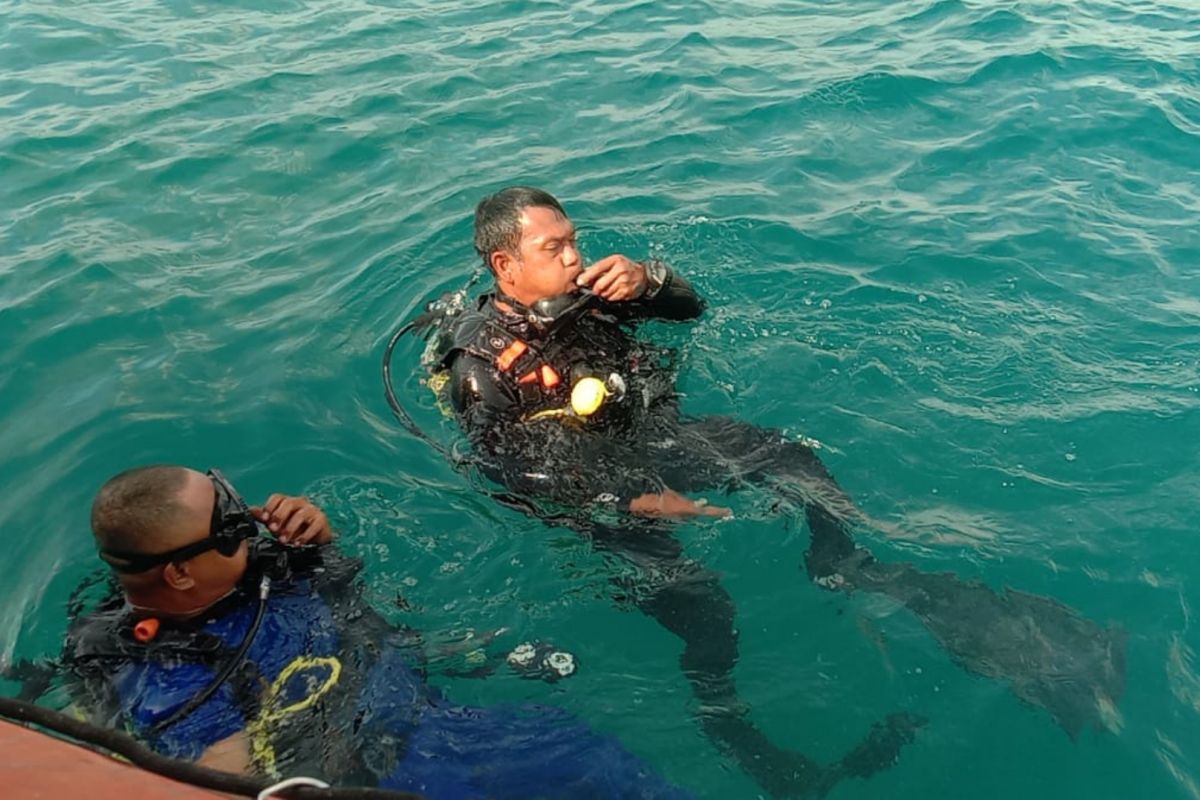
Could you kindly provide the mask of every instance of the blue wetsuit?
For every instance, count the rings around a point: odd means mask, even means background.
[[[545,707],[466,707],[450,703],[422,679],[400,641],[373,641],[348,651],[330,606],[310,576],[300,575],[274,587],[264,617],[245,658],[253,677],[226,683],[194,712],[159,732],[149,730],[207,687],[224,662],[204,663],[149,649],[110,665],[105,674],[106,687],[124,723],[162,754],[193,760],[214,743],[245,729],[252,741],[271,740],[281,773],[311,775],[323,771],[310,760],[290,758],[286,748],[288,729],[298,734],[296,740],[323,749],[328,763],[329,739],[352,736],[353,759],[365,765],[381,787],[417,792],[434,800],[558,798],[686,798],[692,795],[671,785],[609,736],[600,735],[562,710]],[[218,606],[215,614],[197,623],[197,630],[224,643],[227,657],[242,641],[254,619],[258,599],[247,592]],[[321,695],[316,703],[289,714],[281,710],[314,694]],[[333,734],[321,731],[321,720],[332,723]],[[248,704],[246,685],[257,688]]]

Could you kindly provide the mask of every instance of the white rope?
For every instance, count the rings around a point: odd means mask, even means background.
[[[292,777],[284,780],[262,790],[257,796],[257,800],[270,800],[276,793],[295,786],[309,786],[319,788],[329,788],[328,784],[316,779],[307,777]]]

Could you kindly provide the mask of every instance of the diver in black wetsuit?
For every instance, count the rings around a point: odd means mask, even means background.
[[[828,767],[772,744],[748,719],[731,677],[738,654],[734,604],[714,573],[688,559],[662,518],[728,515],[728,510],[688,499],[678,492],[726,483],[734,473],[724,451],[696,449],[714,432],[712,420],[688,421],[678,416],[671,351],[635,339],[625,327],[641,319],[689,320],[703,312],[704,304],[686,281],[659,263],[637,264],[620,255],[608,256],[584,271],[576,245],[574,227],[555,198],[537,190],[516,187],[482,201],[476,215],[476,246],[495,276],[498,290],[456,317],[451,331],[443,331],[437,361],[450,372],[449,393],[462,425],[485,460],[484,472],[514,491],[578,509],[589,505],[633,515],[620,526],[603,524],[579,512],[558,519],[591,537],[597,548],[634,563],[641,578],[620,588],[638,607],[684,641],[681,665],[701,705],[703,730],[775,797],[821,795],[845,775],[866,776],[891,763],[920,722],[913,715],[893,714],[842,760]],[[721,422],[723,435],[739,437],[738,458],[746,462],[765,447],[802,447],[744,425]]]
[[[809,578],[826,590],[885,594],[914,613],[960,665],[977,674],[1005,680],[1018,698],[1046,709],[1073,739],[1087,726],[1113,728],[1124,685],[1124,632],[1101,627],[1056,601],[1010,590],[999,592],[948,573],[925,573],[908,564],[883,564],[852,540],[849,526],[866,521],[808,445],[741,421],[718,417],[692,419],[681,415],[674,390],[673,353],[636,338],[629,329],[643,318],[686,320],[700,315],[704,305],[685,280],[657,262],[639,264],[615,254],[584,269],[575,242],[575,229],[559,203],[545,192],[516,186],[484,199],[477,208],[475,247],[495,277],[497,289],[457,316],[434,346],[441,367],[449,370],[449,393],[465,431],[486,462],[483,470],[512,490],[572,507],[575,513],[555,518],[591,536],[598,547],[636,563],[647,577],[630,591],[640,608],[685,640],[681,663],[705,709],[703,725],[763,786],[776,794],[826,788],[841,770],[825,770],[776,749],[746,720],[729,674],[737,657],[732,603],[713,573],[687,559],[661,519],[728,513],[680,494],[766,483],[782,498],[803,506],[812,539],[804,559]],[[618,526],[596,521],[589,509],[611,508],[632,515]],[[892,734],[903,727],[893,718]]]

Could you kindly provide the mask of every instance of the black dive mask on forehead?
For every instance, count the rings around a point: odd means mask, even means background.
[[[258,533],[257,524],[246,503],[218,469],[210,469],[207,474],[213,484],[215,496],[208,536],[198,541],[166,552],[152,554],[102,549],[99,556],[118,572],[133,574],[143,572],[155,566],[168,563],[185,561],[214,549],[224,557],[231,557],[237,553],[242,541],[255,537]]]

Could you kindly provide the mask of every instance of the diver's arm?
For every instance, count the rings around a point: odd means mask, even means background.
[[[490,479],[521,495],[540,494],[536,481],[529,476],[539,474],[533,465],[537,463],[535,440],[527,435],[526,426],[520,419],[518,400],[491,363],[465,352],[458,352],[450,363],[449,397],[463,431],[471,441],[477,453],[484,457],[479,467]]]
[[[587,287],[607,304],[612,313],[625,319],[655,318],[679,321],[694,319],[703,313],[705,304],[688,282],[656,258],[643,263],[634,262],[624,256],[614,254],[598,261],[586,269],[577,279],[578,285]]]
[[[705,304],[688,281],[665,265],[659,264],[663,276],[661,284],[656,286],[653,281],[648,282],[647,290],[633,303],[643,309],[642,316],[678,321],[690,320],[699,317],[705,309]]]
[[[243,730],[215,743],[206,749],[195,762],[200,766],[233,774],[250,775],[252,771],[249,742],[246,732]]]
[[[450,363],[449,395],[452,406],[460,416],[469,415],[473,419],[462,421],[469,435],[481,426],[494,424],[498,418],[513,411],[517,404],[517,399],[491,364],[478,357],[465,352],[458,352]]]
[[[726,518],[733,516],[730,508],[709,505],[706,499],[694,501],[668,488],[664,488],[661,492],[643,494],[630,500],[628,504],[628,510],[635,515],[651,518],[683,519],[698,516],[708,516]]]

